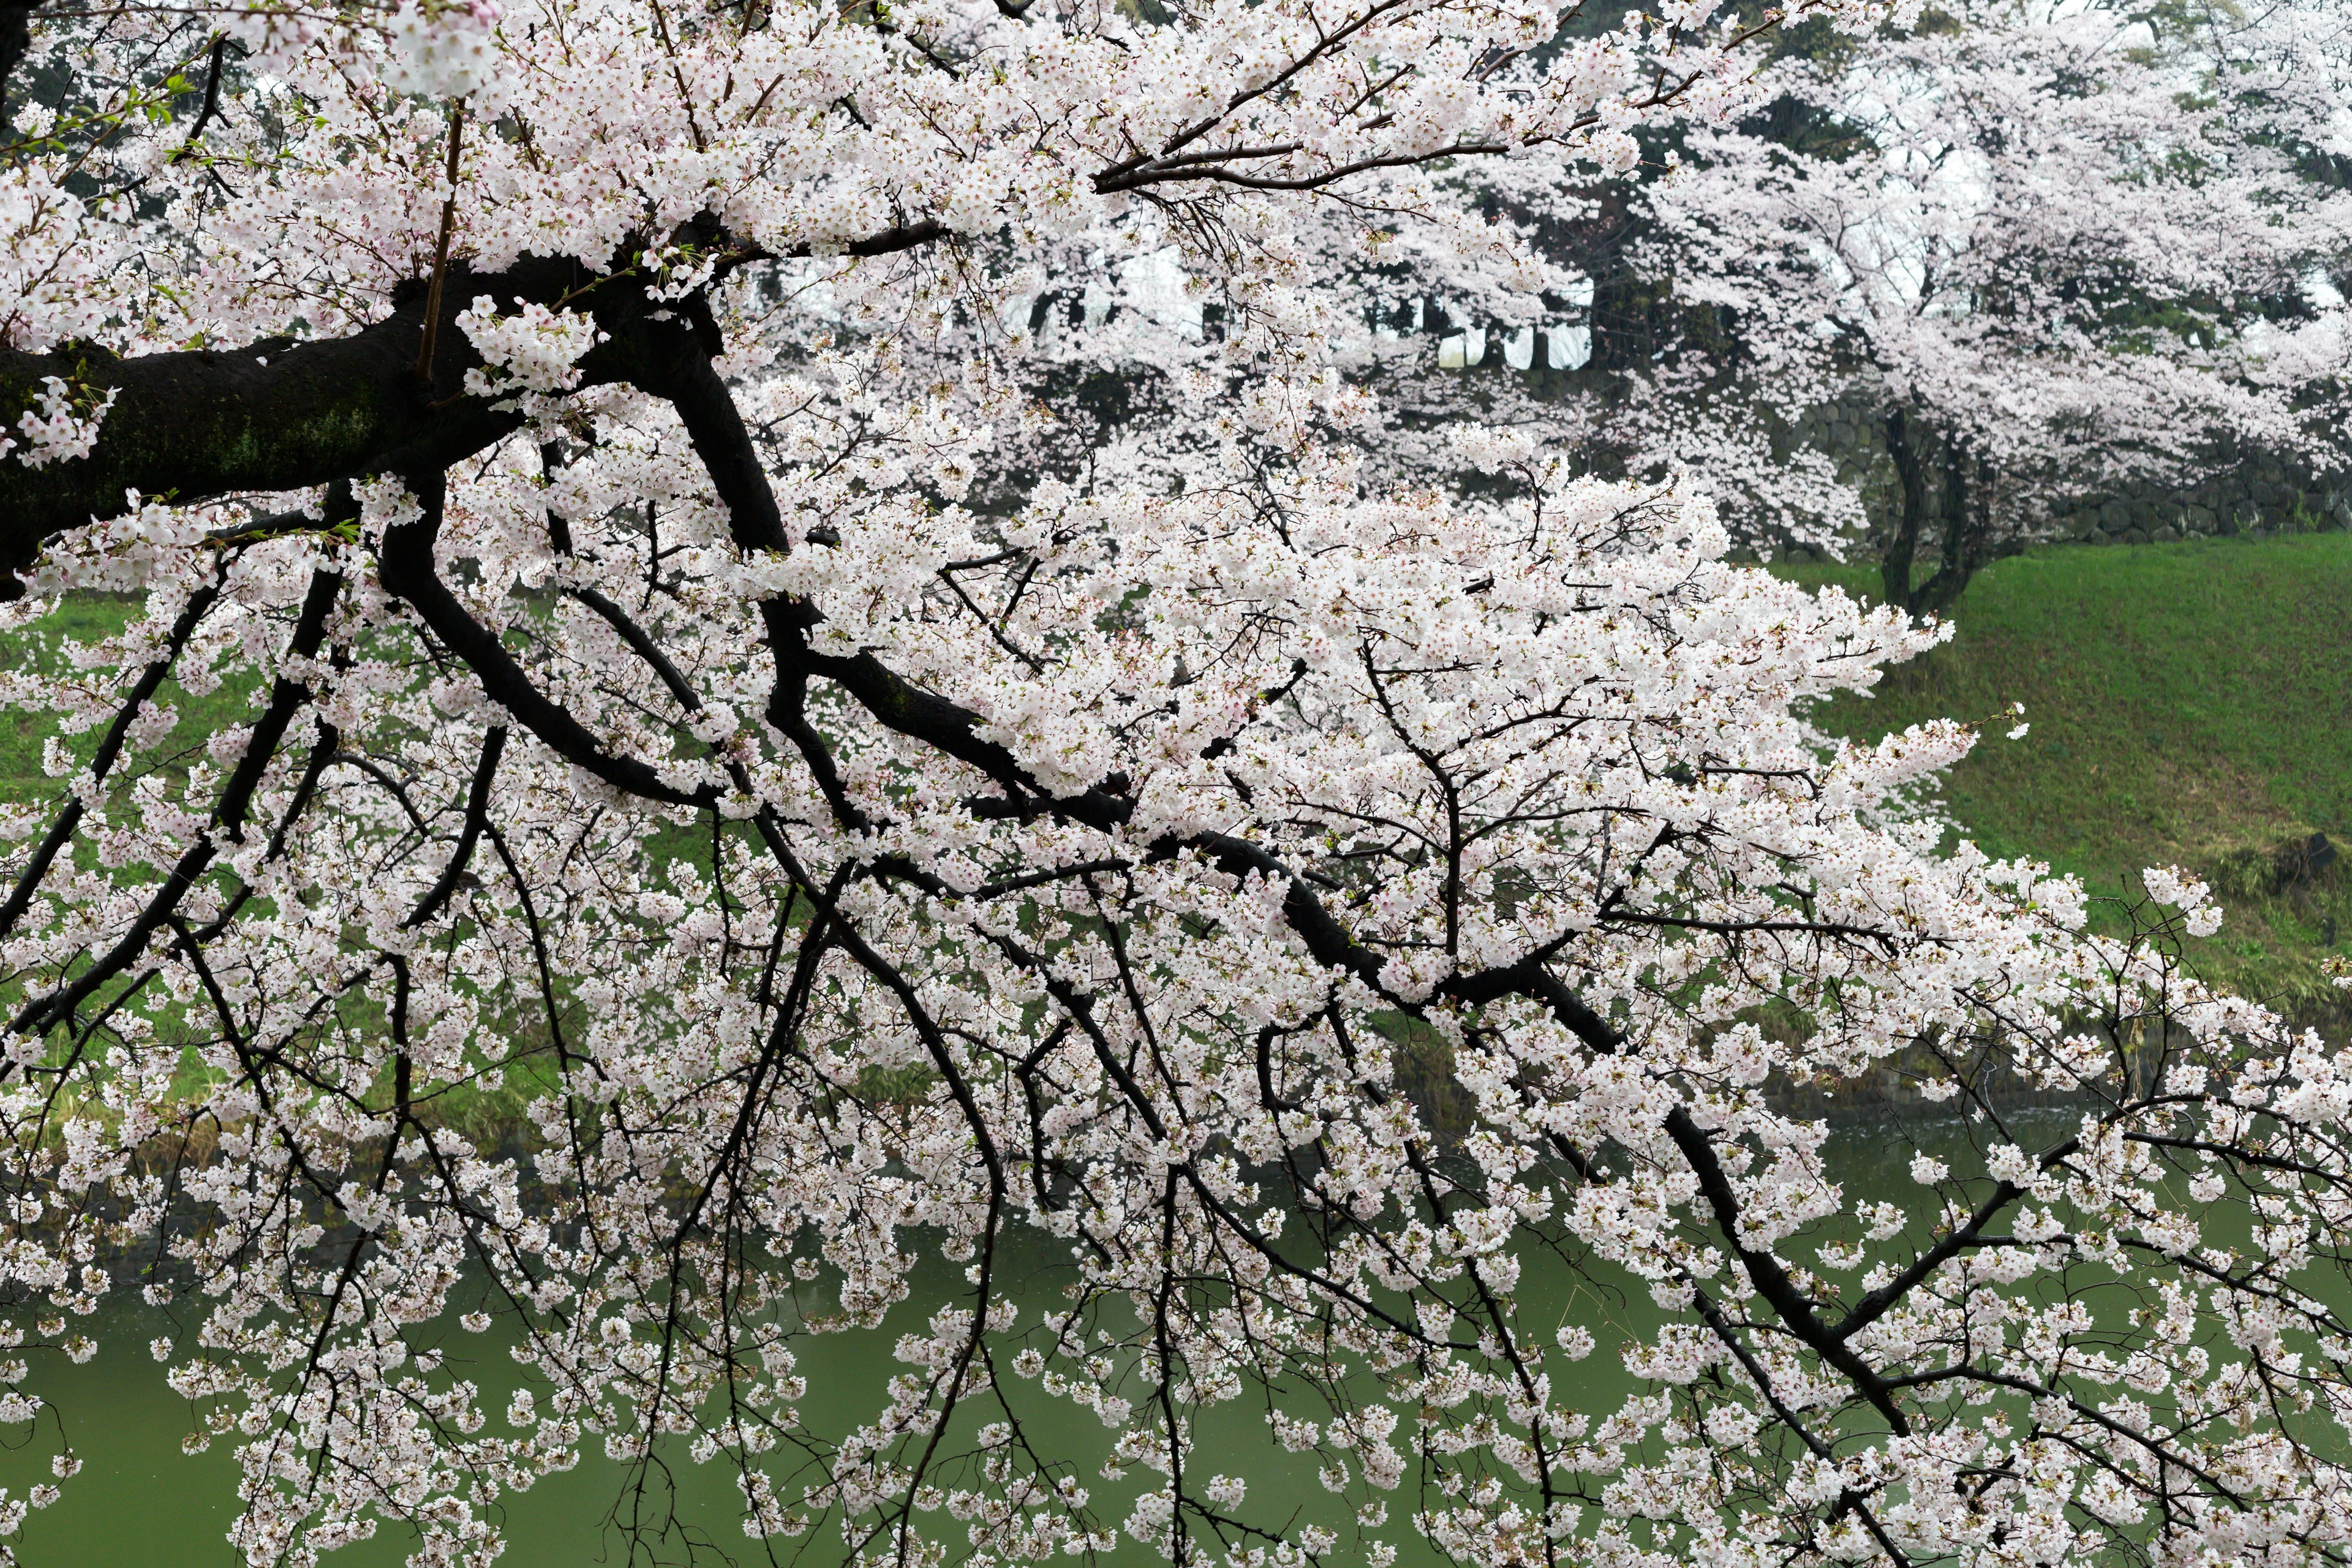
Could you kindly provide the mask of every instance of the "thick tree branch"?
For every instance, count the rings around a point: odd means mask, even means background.
[[[690,326],[677,322],[650,323],[640,331],[628,377],[638,387],[670,401],[729,515],[730,536],[742,550],[783,552],[787,547],[779,508],[754,445],[730,392],[710,360],[720,345],[706,303],[698,296],[688,304]]]
[[[582,360],[583,385],[629,379],[639,331],[654,307],[622,274],[598,276],[575,261],[525,258],[502,273],[480,274],[453,263],[436,326],[440,343],[428,383],[415,375],[428,316],[424,285],[403,286],[383,319],[345,337],[299,343],[270,353],[207,350],[121,358],[88,348],[32,354],[0,349],[0,415],[30,406],[45,377],[58,376],[97,395],[116,393],[89,457],[34,468],[0,461],[0,573],[20,571],[36,561],[47,537],[121,512],[126,490],[191,503],[255,492],[294,489],[374,474],[436,471],[485,449],[520,426],[520,416],[464,395],[464,373],[483,363],[453,321],[480,294],[510,310],[516,300],[590,311],[611,339]]]

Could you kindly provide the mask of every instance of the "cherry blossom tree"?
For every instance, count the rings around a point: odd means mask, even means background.
[[[2327,467],[2341,462],[2341,384],[2352,356],[2336,277],[2352,253],[2352,201],[2321,166],[2339,149],[2347,27],[2331,7],[2266,6],[2251,20],[2231,9],[2043,6],[2002,0],[1864,42],[1784,58],[1770,73],[1775,110],[1731,130],[1700,127],[1687,141],[1685,164],[1649,191],[1659,227],[1649,267],[1686,302],[1729,317],[1730,353],[1702,344],[1669,353],[1647,407],[1686,406],[1669,377],[1787,412],[1843,396],[1875,407],[1900,482],[1900,505],[1884,531],[1887,599],[1921,612],[1948,609],[1981,563],[2047,529],[2059,507],[2141,480],[2182,487],[2255,449]],[[1934,571],[1914,583],[1922,547],[1934,549]]]
[[[1797,715],[1942,634],[1734,565],[1713,503],[1681,487],[1597,483],[1527,430],[1457,430],[1452,460],[1492,478],[1475,500],[1381,480],[1342,433],[1363,401],[1333,366],[1302,228],[1349,203],[1447,222],[1428,163],[1574,154],[1595,179],[1660,115],[1717,124],[1753,104],[1745,38],[1695,6],[1581,36],[1558,10],[1452,1],[1112,7],[548,3],[513,9],[105,8],[10,16],[0,308],[0,545],[19,574],[0,629],[54,656],[0,676],[10,706],[56,717],[55,797],[5,807],[0,1417],[57,1435],[29,1369],[90,1353],[128,1254],[147,1303],[184,1326],[150,1348],[243,1468],[236,1542],[251,1563],[300,1563],[391,1526],[424,1564],[491,1562],[499,1500],[599,1447],[632,1472],[632,1553],[688,1542],[657,1500],[672,1464],[727,1466],[753,1553],[1003,1563],[1144,1548],[1177,1562],[1773,1563],[2340,1562],[2347,1544],[2347,1062],[2183,972],[2179,940],[2219,921],[2202,889],[2155,871],[2122,936],[2089,935],[2077,884],[1959,848],[1903,802],[1976,741],[1962,723],[1832,744]],[[1084,237],[1106,278],[1168,252],[1223,306],[1200,465],[1038,479],[983,512],[961,500],[999,441],[1022,439],[1037,273],[1010,265]],[[1848,1195],[1780,1091],[1882,1069],[1971,1113],[1966,1164],[1921,1159],[1913,1205]],[[1574,1369],[1596,1338],[1539,1300],[1530,1266],[1633,1280],[1660,1315],[1622,1352],[1640,1392],[1595,1409]],[[1201,1434],[1238,1411],[1320,1469],[1332,1510],[1297,1511]],[[835,1423],[809,1397],[829,1336],[887,1334],[903,1369]],[[1408,1055],[1437,1052],[1474,1124],[1441,1140],[1407,1091]],[[60,595],[137,595],[120,634],[58,640]],[[449,1344],[509,1344],[526,1379],[501,1412]],[[1045,1411],[1077,1408],[1106,1425],[1108,1464],[1047,1442]],[[2070,1097],[2063,1136],[2003,1118],[2013,1083]],[[512,1139],[468,1138],[462,1107],[495,1089],[526,1109]],[[182,705],[227,700],[245,721],[205,728]],[[11,1532],[56,1490],[0,1501]]]
[[[1703,480],[1742,548],[1797,540],[1836,552],[1867,525],[1858,495],[1818,452],[1775,456],[1767,410],[1746,384],[1716,375],[1677,334],[1593,324],[1595,271],[1659,292],[1625,252],[1652,262],[1638,177],[1602,179],[1570,150],[1535,149],[1507,161],[1453,162],[1412,199],[1375,178],[1304,213],[1292,236],[1303,288],[1285,341],[1307,347],[1345,392],[1317,400],[1308,428],[1356,450],[1368,483],[1488,489],[1493,481],[1465,467],[1451,433],[1465,423],[1535,431],[1584,471],[1658,482],[1682,475]],[[1045,472],[1084,486],[1167,479],[1210,461],[1234,472],[1281,460],[1290,426],[1267,442],[1247,415],[1255,372],[1223,352],[1223,304],[1181,267],[1175,247],[1123,258],[1118,238],[1087,232],[1024,258],[1034,289],[1017,296],[1006,321],[980,325],[1020,338],[1029,393],[1043,415],[996,442],[982,465],[974,501],[986,508]],[[1604,360],[1567,385],[1522,373],[1582,363],[1597,347]],[[972,345],[959,332],[928,345],[936,360],[952,363]]]
[[[2347,202],[2334,171],[2347,35],[2327,7],[2271,6],[2251,19],[2209,6],[2141,15],[1994,5],[1931,16],[1912,33],[1792,44],[1759,85],[1772,101],[1737,129],[1654,134],[1641,178],[1597,181],[1557,148],[1446,167],[1432,203],[1393,200],[1373,181],[1312,210],[1295,241],[1321,307],[1293,324],[1360,393],[1337,437],[1360,446],[1372,474],[1394,482],[1461,483],[1447,430],[1465,420],[1538,429],[1599,472],[1703,481],[1741,543],[1769,552],[1797,542],[1840,552],[1875,533],[1892,600],[1923,611],[1947,608],[1981,563],[2047,531],[2067,505],[2135,485],[2183,486],[2261,450],[2325,469],[2338,462],[2347,342],[2336,278],[2346,271]],[[1108,395],[1036,448],[1004,454],[1007,471],[1097,469],[1107,426],[1134,460],[1178,467],[1216,445],[1181,385],[1232,390],[1213,346],[1214,305],[1178,300],[1163,268],[1105,272],[1097,237],[1042,265],[1031,319],[1055,374]],[[1898,480],[1876,530],[1831,455],[1786,443],[1804,411],[1832,402],[1872,411]],[[1562,321],[1597,362],[1566,385],[1512,374],[1563,358]],[[1923,548],[1939,560],[1926,582],[1911,583]]]

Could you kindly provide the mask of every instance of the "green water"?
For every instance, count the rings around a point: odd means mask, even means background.
[[[177,1568],[231,1568],[240,1561],[225,1540],[236,1506],[233,1437],[194,1458],[182,1454],[181,1440],[199,1425],[196,1411],[169,1390],[147,1344],[178,1329],[126,1293],[89,1365],[37,1368],[32,1387],[56,1403],[84,1469],[52,1508],[31,1516],[17,1547],[29,1568],[111,1568],[117,1564],[171,1564]],[[579,1466],[503,1500],[504,1568],[576,1568],[631,1561],[625,1535],[615,1525],[625,1474],[588,1438]],[[1613,1408],[1634,1385],[1615,1352],[1625,1341],[1654,1327],[1659,1312],[1643,1289],[1577,1276],[1532,1252],[1518,1294],[1522,1331],[1548,1335],[1559,1322],[1582,1322],[1600,1342],[1566,1397],[1596,1415]],[[816,1428],[837,1434],[875,1414],[886,1379],[905,1367],[890,1356],[896,1336],[927,1318],[959,1282],[956,1272],[936,1265],[881,1330],[800,1340],[798,1349],[810,1390],[799,1407]],[[1339,1521],[1307,1458],[1283,1453],[1268,1437],[1263,1405],[1243,1397],[1204,1417],[1192,1466],[1198,1474],[1234,1473],[1250,1482],[1249,1517]],[[1943,1154],[1960,1172],[1979,1171],[1957,1123],[1889,1123],[1843,1130],[1831,1142],[1832,1173],[1854,1199],[1881,1196],[1915,1205],[1922,1194],[1904,1172],[1915,1149]],[[676,1490],[658,1506],[680,1526],[659,1548],[663,1562],[763,1562],[762,1552],[740,1531],[741,1500],[723,1463],[698,1468],[679,1453],[671,1467]],[[1122,1518],[1135,1484],[1108,1486],[1097,1476],[1113,1436],[1092,1415],[1019,1384],[1029,1394],[1021,1414],[1039,1442],[1074,1458],[1107,1523]],[[488,1436],[503,1432],[507,1393],[519,1380],[494,1332],[478,1337],[453,1332],[445,1342],[450,1370],[484,1386]],[[13,1447],[0,1453],[0,1482],[16,1497],[46,1474],[58,1435],[46,1415],[36,1433],[0,1429]],[[415,1544],[404,1530],[383,1525],[374,1540],[326,1555],[331,1568],[389,1568]],[[799,1542],[777,1542],[780,1560],[802,1547],[810,1564],[839,1562],[842,1536],[830,1521]],[[1379,1532],[1418,1562],[1405,1521],[1412,1507],[1411,1477],[1391,1498],[1391,1523]],[[1057,1293],[1051,1268],[1034,1268],[1024,1291],[1035,1304]],[[1121,1540],[1120,1563],[1157,1561]],[[956,1542],[961,1527],[937,1514],[930,1523]],[[778,1493],[789,1502],[799,1491],[778,1474]]]

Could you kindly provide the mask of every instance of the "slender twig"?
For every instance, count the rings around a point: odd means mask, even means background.
[[[459,101],[450,106],[446,177],[447,187],[442,211],[434,268],[427,292],[423,335],[415,368],[416,378],[421,384],[429,385],[436,349],[448,258],[454,230],[465,106]]]

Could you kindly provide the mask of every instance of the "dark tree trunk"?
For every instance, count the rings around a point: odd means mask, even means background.
[[[421,474],[444,469],[520,429],[521,417],[464,393],[466,371],[482,366],[454,319],[476,295],[488,295],[504,310],[517,300],[589,311],[608,338],[581,361],[582,385],[630,382],[666,396],[681,372],[680,338],[692,333],[707,355],[718,351],[717,330],[700,300],[688,301],[685,322],[667,315],[626,270],[600,277],[573,260],[523,258],[504,272],[480,275],[456,262],[443,292],[429,382],[416,374],[429,291],[421,281],[402,286],[385,317],[341,339],[117,358],[102,350],[68,345],[43,355],[0,349],[0,425],[34,405],[45,377],[59,377],[93,400],[115,393],[89,457],[36,468],[0,463],[0,600],[22,595],[16,574],[36,562],[49,537],[121,512],[126,490],[184,504],[258,491],[294,489],[383,473]],[[846,254],[869,258],[928,246],[941,236],[936,224],[896,227],[844,247]],[[740,456],[723,453],[718,481],[733,505],[745,500]],[[688,376],[682,394],[707,398],[710,388]]]
[[[0,122],[5,122],[11,103],[7,90],[8,81],[30,47],[30,16],[33,10],[37,9],[41,0],[0,0]]]
[[[1992,477],[1989,459],[1957,447],[1947,456],[1947,511],[1937,573],[1914,589],[1907,607],[1915,616],[1944,616],[1964,593],[1976,572],[1990,561],[1993,502]]]
[[[35,469],[12,463],[0,468],[0,596],[16,597],[15,574],[37,560],[47,538],[121,512],[126,490],[185,503],[249,492],[292,489],[384,472],[433,472],[488,447],[520,426],[520,417],[463,394],[465,371],[481,364],[453,320],[476,293],[554,304],[580,289],[614,342],[590,353],[583,370],[589,384],[626,378],[628,332],[647,311],[642,289],[604,287],[575,263],[524,261],[504,273],[481,277],[461,270],[445,291],[435,367],[429,384],[415,374],[426,310],[423,288],[403,289],[386,317],[346,337],[302,343],[274,341],[235,351],[197,351],[118,358],[100,350],[68,346],[39,355],[0,350],[0,416],[31,405],[45,377],[58,377],[92,400],[115,394],[90,456]]]
[[[1935,441],[1932,458],[1939,464],[1944,480],[1941,531],[1936,569],[1924,582],[1913,583],[1919,546],[1930,512],[1928,433],[1920,431],[1910,413],[1899,405],[1890,410],[1885,422],[1886,441],[1902,485],[1902,508],[1882,561],[1882,591],[1885,601],[1916,616],[1942,616],[1958,600],[1975,574],[1990,557],[1992,487],[1990,462],[1953,442]]]
[[[1888,409],[1885,426],[1885,442],[1900,479],[1902,492],[1901,510],[1882,560],[1882,593],[1886,603],[1913,611],[1911,582],[1919,540],[1926,524],[1929,504],[1927,477],[1909,413],[1899,404]]]

